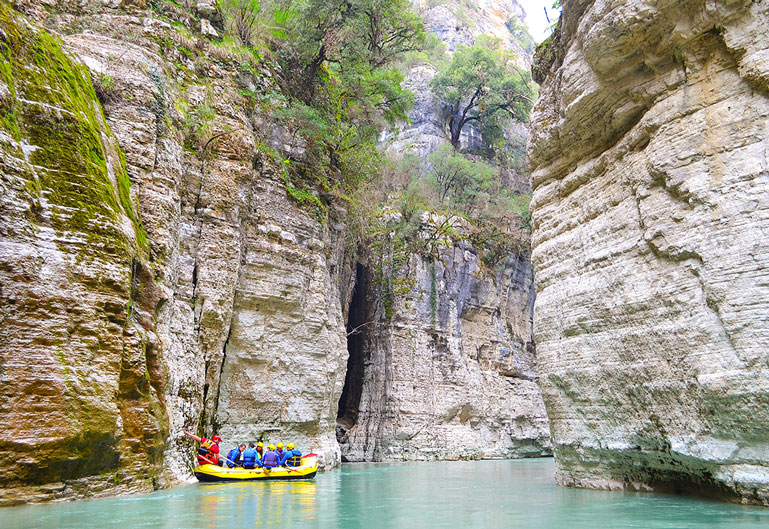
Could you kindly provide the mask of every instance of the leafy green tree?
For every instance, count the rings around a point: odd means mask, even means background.
[[[428,160],[433,169],[429,175],[436,189],[440,204],[450,205],[466,214],[472,214],[477,210],[480,203],[488,199],[488,191],[496,179],[497,169],[482,161],[473,161],[458,153],[450,145],[442,145],[438,150],[428,156]]]
[[[260,0],[223,0],[221,4],[235,32],[244,46],[252,46],[258,19],[260,15],[262,8]]]
[[[517,67],[514,61],[515,57],[508,51],[498,49],[495,41],[481,39],[479,43],[469,47],[462,47],[455,52],[450,63],[432,79],[431,86],[436,95],[447,105],[447,113],[450,141],[455,149],[459,148],[461,132],[468,123],[478,122],[484,135],[484,141],[491,145],[502,138],[505,123],[512,118],[522,122],[527,121],[529,113],[536,97],[529,73]]]
[[[263,0],[262,10],[270,16],[265,26],[272,29],[265,33],[273,56],[279,66],[274,72],[287,104],[276,112],[284,115],[306,140],[310,153],[291,167],[305,165],[303,173],[323,179],[320,188],[339,191],[337,184],[343,183],[347,192],[375,169],[380,157],[375,147],[379,134],[384,127],[406,117],[406,113],[413,100],[413,95],[401,87],[403,76],[394,66],[396,59],[409,51],[422,49],[425,37],[421,19],[410,11],[410,2],[406,0]]]
[[[284,71],[290,75],[295,94],[307,100],[315,95],[316,88],[331,74],[339,76],[351,71],[357,76],[364,70],[371,73],[388,66],[397,57],[409,51],[421,49],[426,38],[421,19],[410,10],[410,3],[405,0],[277,0],[272,13],[277,23],[285,30],[276,44]]]

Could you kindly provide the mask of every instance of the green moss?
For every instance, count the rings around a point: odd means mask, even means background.
[[[303,187],[298,187],[294,182],[295,178],[292,178],[292,173],[288,170],[289,161],[284,159],[281,173],[281,177],[285,185],[288,195],[294,200],[303,208],[312,212],[316,218],[320,223],[325,224],[326,218],[327,207],[315,193]]]
[[[0,83],[4,84],[8,87],[9,93],[7,97],[0,99],[0,127],[11,135],[18,142],[20,138],[16,116],[16,94],[10,62],[2,61],[0,64]],[[6,56],[8,47],[4,42],[0,41],[0,54]]]
[[[135,253],[134,243],[121,231],[122,215],[128,216],[134,226],[140,251],[146,248],[146,236],[133,209],[130,197],[130,183],[126,174],[124,157],[119,152],[120,164],[112,164],[116,174],[117,186],[113,185],[108,168],[108,147],[102,138],[109,130],[86,68],[73,62],[63,51],[59,40],[43,31],[35,31],[5,4],[0,4],[0,24],[5,30],[5,40],[0,46],[0,79],[11,88],[11,97],[3,99],[0,126],[18,140],[34,146],[27,159],[36,167],[37,180],[26,186],[30,193],[45,199],[50,210],[52,227],[59,232],[78,232],[92,245],[99,245],[105,251],[126,256]]]

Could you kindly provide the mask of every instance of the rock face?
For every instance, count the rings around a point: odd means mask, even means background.
[[[159,474],[160,452],[167,429],[163,405],[161,368],[156,354],[146,341],[148,330],[141,314],[145,302],[136,293],[153,282],[141,270],[149,249],[131,200],[125,160],[100,108],[87,68],[62,49],[61,42],[45,32],[36,30],[5,4],[0,4],[0,171],[3,177],[0,204],[0,388],[6,409],[0,416],[0,504],[22,497],[41,498],[101,491],[117,485],[128,490],[148,489]]]
[[[272,161],[256,147],[262,133],[255,128],[240,91],[242,58],[224,49],[194,63],[187,56],[214,43],[161,21],[139,7],[135,13],[96,7],[86,13],[63,3],[41,22],[64,33],[88,27],[65,38],[68,56],[59,41],[3,7],[2,41],[12,69],[0,71],[3,196],[0,253],[2,281],[2,392],[12,411],[3,415],[0,443],[0,503],[83,496],[129,490],[147,490],[187,478],[195,445],[181,435],[183,429],[223,435],[225,450],[236,442],[252,440],[293,441],[305,451],[320,453],[324,465],[333,466],[341,460],[334,427],[347,357],[343,307],[347,289],[343,226],[302,209],[290,199]],[[198,25],[180,10],[165,13],[194,29]],[[91,77],[104,106],[104,115],[91,87]],[[26,12],[39,15],[34,4]]]
[[[394,291],[388,292],[374,264],[358,266],[358,280],[352,301],[348,326],[350,355],[345,390],[340,401],[339,439],[345,460],[362,461],[501,458],[549,455],[549,433],[542,400],[536,381],[534,348],[530,317],[534,299],[529,255],[511,256],[493,271],[485,270],[474,248],[464,244],[446,247],[434,263],[413,255],[394,281]]]
[[[533,258],[537,290],[535,325],[541,384],[551,424],[559,483],[584,487],[694,490],[744,502],[769,504],[769,353],[769,280],[769,168],[767,164],[769,121],[769,6],[764,2],[736,1],[725,3],[572,0],[566,3],[558,35],[538,60],[542,96],[532,116],[529,156],[533,172]]]
[[[436,1],[432,0],[414,0],[413,4],[420,12],[425,24],[425,28],[445,43],[449,51],[454,51],[457,46],[463,45],[468,46],[473,44],[476,36],[484,34],[501,39],[503,46],[516,51],[521,57],[525,55],[524,51],[511,34],[507,25],[511,19],[516,18],[521,21],[525,18],[525,13],[522,7],[513,0],[480,0],[473,2],[467,2],[455,0]]]
[[[404,266],[398,266],[391,248],[381,256],[370,255],[358,265],[357,282],[349,312],[348,363],[345,389],[339,404],[339,426],[337,434],[345,460],[354,461],[500,458],[550,455],[550,442],[546,416],[536,380],[536,357],[532,333],[533,279],[528,249],[510,256],[490,269],[482,264],[478,250],[465,243],[457,244],[446,237],[439,257],[433,261],[411,254]],[[490,34],[501,39],[502,44],[517,50],[523,61],[529,60],[505,24],[511,17],[523,17],[523,10],[514,2],[489,1],[476,5],[449,1],[419,5],[426,28],[441,39],[450,53],[460,45],[472,45],[479,34]],[[442,105],[428,86],[437,69],[427,61],[412,66],[403,84],[417,95],[409,120],[394,138],[387,138],[387,150],[396,156],[408,153],[425,158],[447,140]],[[479,129],[467,126],[460,141],[465,148],[481,145]],[[528,174],[510,174],[508,186],[528,192]],[[527,130],[512,126],[508,135],[523,144]],[[435,219],[425,219],[422,227],[426,239],[436,228]]]

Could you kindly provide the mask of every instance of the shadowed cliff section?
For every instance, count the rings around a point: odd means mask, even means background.
[[[533,171],[532,242],[537,294],[535,329],[543,395],[551,423],[559,482],[566,485],[612,489],[685,491],[746,503],[769,504],[769,410],[768,305],[769,300],[767,230],[769,170],[766,159],[769,118],[769,72],[765,36],[769,26],[769,6],[763,2],[704,3],[691,1],[656,5],[631,0],[612,2],[567,1],[553,42],[540,48],[534,70],[542,84],[541,97],[532,114],[529,160]]]
[[[348,371],[337,422],[337,437],[346,461],[368,461],[502,458],[550,455],[549,432],[536,379],[536,364],[529,311],[533,304],[533,282],[528,255],[509,256],[491,270],[485,269],[473,246],[446,238],[439,239],[441,250],[434,259],[412,254],[404,265],[396,268],[389,252],[381,260],[370,254],[367,266],[358,265],[358,280],[351,304],[348,328]]]

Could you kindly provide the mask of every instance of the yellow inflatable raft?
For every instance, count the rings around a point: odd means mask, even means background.
[[[315,478],[318,468],[318,459],[316,454],[309,454],[301,458],[301,465],[296,467],[276,467],[270,470],[260,468],[250,469],[222,467],[210,464],[200,465],[194,468],[194,474],[199,481],[204,482],[246,481],[259,480],[290,480],[295,479],[306,480]]]

